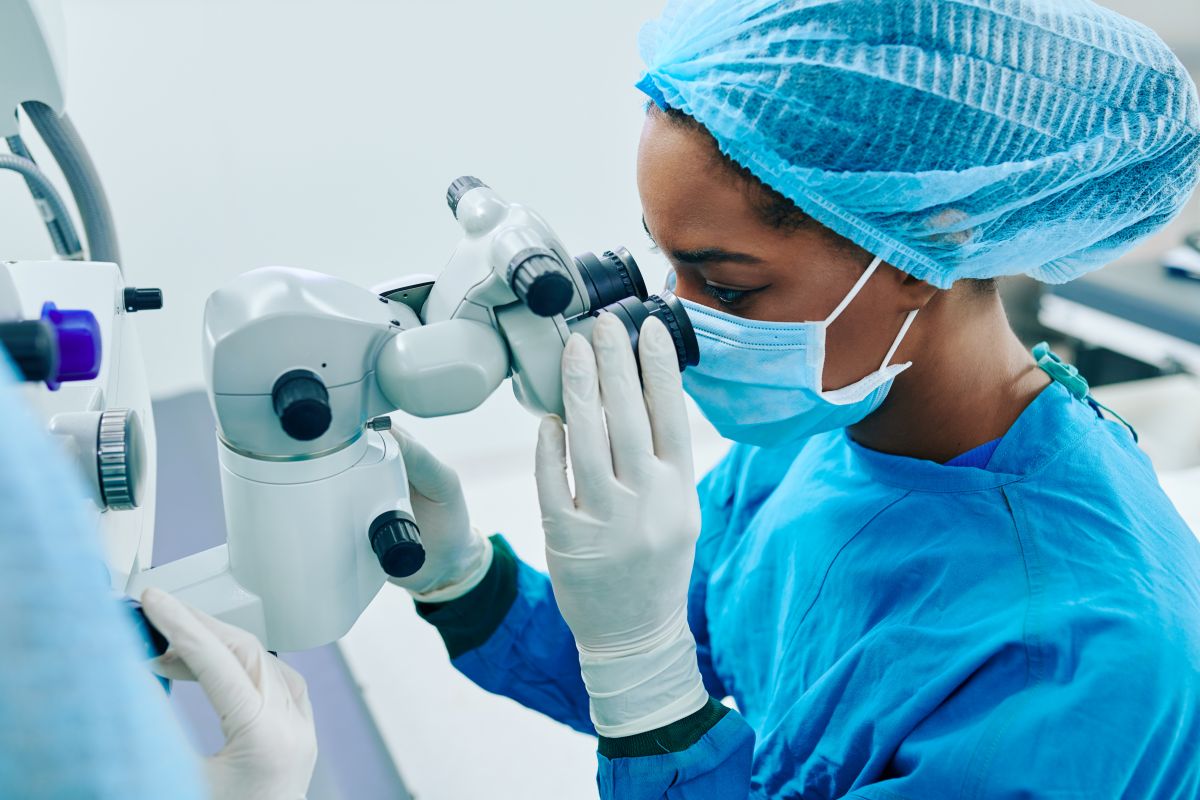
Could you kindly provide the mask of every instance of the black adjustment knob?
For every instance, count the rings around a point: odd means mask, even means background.
[[[420,539],[419,529],[411,516],[401,511],[394,510],[383,513],[374,519],[369,528],[369,541],[385,573],[394,578],[404,578],[416,573],[425,562],[426,554]]]
[[[463,176],[454,180],[448,188],[446,196],[448,205],[452,213],[456,214],[458,204],[463,195],[472,189],[482,187],[487,188],[487,185],[478,178],[471,176]]]
[[[509,282],[514,292],[534,314],[545,317],[551,317],[566,311],[574,294],[573,282],[562,272],[560,261],[545,250],[519,254],[510,262],[508,273]]]
[[[161,289],[153,288],[136,288],[130,287],[123,290],[123,298],[126,311],[130,313],[147,310],[160,310],[163,306],[163,294]]]
[[[51,380],[56,377],[59,365],[59,354],[57,334],[53,326],[44,320],[24,320],[4,323],[0,323],[0,341],[8,352],[24,380],[33,382]]]
[[[276,382],[272,392],[274,408],[284,430],[290,437],[302,441],[309,441],[320,437],[329,429],[332,417],[328,393],[324,384],[319,376],[309,370],[293,370],[281,376]]]

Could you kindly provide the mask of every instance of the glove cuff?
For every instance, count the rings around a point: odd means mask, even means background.
[[[695,642],[684,615],[680,613],[674,635],[652,650],[626,655],[599,654],[580,648],[581,673],[590,698],[591,718],[598,735],[609,738],[628,737],[666,726],[697,712],[710,701],[698,668]]]
[[[492,564],[494,553],[491,540],[482,536],[478,529],[472,528],[472,533],[477,544],[475,553],[464,574],[452,582],[424,592],[409,592],[415,600],[422,603],[443,603],[463,597],[478,585],[487,574]]]

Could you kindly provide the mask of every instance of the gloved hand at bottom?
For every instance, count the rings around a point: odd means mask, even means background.
[[[214,800],[297,800],[305,796],[315,764],[317,752],[315,729],[305,681],[296,671],[266,651],[256,637],[188,606],[164,591],[147,588],[141,599],[145,615],[170,643],[168,651],[150,664],[155,673],[172,680],[197,680],[218,714],[226,742],[221,751],[206,760],[206,771]]]
[[[566,473],[567,445],[562,422],[551,416],[542,421],[536,460],[537,485],[544,523],[547,560],[556,602],[578,645],[583,680],[590,695],[592,722],[603,737],[625,737],[662,727],[700,710],[709,700],[698,669],[694,640],[687,622],[687,594],[699,529],[699,502],[694,484],[690,437],[675,346],[665,327],[654,317],[644,322],[639,339],[642,388],[629,337],[613,314],[601,314],[593,329],[592,344],[576,333],[569,340],[563,355],[563,393],[576,493],[572,494]]]

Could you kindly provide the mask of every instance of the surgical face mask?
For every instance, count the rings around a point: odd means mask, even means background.
[[[918,312],[910,312],[878,369],[847,387],[824,392],[822,380],[826,357],[826,332],[879,267],[882,259],[876,258],[833,312],[823,321],[791,323],[765,322],[746,319],[683,300],[700,345],[700,362],[683,373],[684,388],[721,435],[729,439],[753,445],[770,446],[791,444],[816,434],[856,424],[880,406],[894,381],[912,362],[888,366]]]

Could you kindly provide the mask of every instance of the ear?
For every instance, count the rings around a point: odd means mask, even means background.
[[[923,309],[941,291],[927,282],[916,278],[888,264],[888,269],[895,273],[897,299],[902,311],[910,311],[914,309]]]

